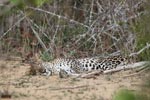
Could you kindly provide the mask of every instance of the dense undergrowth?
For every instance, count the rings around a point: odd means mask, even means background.
[[[4,5],[0,7],[3,12],[0,12],[0,53],[5,54],[19,56],[23,58],[29,58],[35,56],[36,54],[40,55],[41,59],[45,61],[49,61],[55,58],[60,57],[65,57],[72,58],[76,57],[99,56],[107,56],[120,54],[124,55],[128,55],[136,52],[140,50],[150,43],[150,0],[51,0],[49,1],[43,0],[36,2],[36,0],[27,0],[27,2],[23,2],[12,0],[16,4],[9,8],[9,4]],[[114,96],[113,100],[149,100],[150,98],[148,94],[146,94],[150,92],[149,85],[149,81],[147,78],[146,86],[138,93],[128,90],[121,90]],[[150,48],[143,50],[140,54],[136,55],[138,60],[150,60]],[[141,95],[141,91],[145,91]]]
[[[31,1],[26,1],[10,0],[14,5],[11,9],[6,12],[1,13],[1,34],[0,45],[1,53],[17,55],[24,57],[31,57],[35,55],[35,54],[39,54],[43,60],[50,60],[59,57],[65,57],[72,58],[76,57],[99,56],[105,56],[116,55],[121,54],[126,56],[136,52],[146,46],[146,44],[149,44],[149,9],[146,5],[148,1],[143,1],[139,0],[135,1],[125,0],[114,0],[116,1],[108,0],[105,1],[101,0],[97,0],[89,1],[80,0],[52,1],[54,0],[48,1],[44,0],[43,2],[39,0],[30,2]],[[139,60],[149,60],[150,56],[149,49],[145,49],[138,57]],[[4,4],[1,9],[3,9],[8,6]]]
[[[136,20],[138,21],[134,24],[133,28],[134,26],[134,30],[136,33],[137,41],[136,39],[137,43],[136,47],[138,51],[139,50],[145,46],[150,43],[150,4],[149,0],[146,6],[145,4],[146,13],[147,13],[146,15],[142,15],[139,19],[140,20]],[[150,60],[150,51],[149,53],[150,49],[149,47],[148,49],[147,49],[138,56],[140,60]]]

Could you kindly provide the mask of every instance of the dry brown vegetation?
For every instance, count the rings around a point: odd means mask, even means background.
[[[138,21],[142,15],[147,13],[146,8],[147,0],[137,0],[104,0],[106,1],[100,0],[69,0],[63,1],[59,0],[57,1],[53,0],[50,2],[48,2],[39,8],[32,6],[26,5],[28,6],[23,9],[15,11],[12,9],[14,13],[10,13],[5,15],[6,16],[1,16],[1,26],[0,24],[1,35],[0,40],[1,38],[1,53],[12,53],[15,55],[20,55],[23,57],[31,57],[37,53],[41,55],[44,60],[51,59],[59,57],[68,57],[70,58],[75,57],[98,56],[96,55],[105,56],[117,55],[120,54],[125,55],[129,55],[137,51],[137,42],[138,38],[137,32],[140,37],[140,33],[135,25],[138,25]],[[147,42],[143,42],[143,45],[138,48],[139,49],[143,48]],[[50,57],[45,57],[46,54]],[[149,41],[148,39],[145,40]]]
[[[150,23],[150,6],[149,0],[49,0],[38,7],[32,4],[34,0],[26,0],[28,4],[13,4],[4,1],[11,1],[9,0],[0,0],[0,71],[0,99],[11,100],[51,100],[49,99],[60,100],[64,99],[73,100],[111,100],[119,89],[127,89],[135,91],[141,91],[141,87],[147,77],[149,72],[146,71],[138,73],[132,70],[128,71],[123,71],[111,74],[101,75],[95,78],[85,79],[71,79],[73,78],[62,79],[57,76],[47,77],[38,75],[36,71],[36,65],[31,65],[33,57],[37,62],[42,60],[47,61],[60,57],[70,58],[74,58],[94,56],[101,56],[103,57],[117,55],[133,56],[133,60],[150,60],[150,54],[149,50],[150,44]],[[149,93],[149,88],[145,89],[142,88],[142,93]],[[26,64],[25,61],[30,62],[30,64]]]

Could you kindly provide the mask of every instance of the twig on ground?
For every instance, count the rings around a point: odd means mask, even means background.
[[[138,72],[127,75],[123,76],[123,78],[132,76],[140,74],[145,71],[150,69],[148,66],[147,68],[145,68]]]
[[[90,86],[88,85],[80,85],[78,86],[74,86],[62,87],[49,87],[37,89],[35,90],[40,90],[49,89],[50,88],[52,90],[60,90],[73,89],[84,88]]]
[[[135,68],[142,67],[146,67],[149,63],[150,65],[150,62],[148,61],[141,61],[143,62],[139,62],[135,63],[122,66],[119,66],[115,69],[104,71],[105,72],[100,71],[96,71],[85,74],[82,74],[75,78],[95,78],[95,75],[104,74],[115,72],[122,70]]]
[[[104,71],[104,75],[105,74],[118,71],[128,69],[137,68],[143,66],[145,66],[150,63],[149,61],[141,61],[143,62],[139,62],[135,63],[122,66],[119,66],[115,69]]]
[[[75,78],[95,78],[93,79],[97,78],[94,76],[104,73],[101,71],[93,71],[95,72],[91,72],[84,74],[82,74]]]

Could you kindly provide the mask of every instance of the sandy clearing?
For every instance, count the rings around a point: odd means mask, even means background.
[[[128,75],[134,72],[135,71],[129,70],[131,71],[123,71],[111,74],[103,75],[98,76],[96,79],[71,79],[73,78],[62,79],[57,76],[55,76],[47,77],[38,75],[34,76],[31,76],[27,74],[29,70],[30,66],[26,64],[23,64],[19,61],[14,61],[0,60],[0,89],[1,93],[5,90],[9,91],[9,92],[12,96],[11,98],[3,99],[6,100],[111,100],[113,96],[118,89],[122,89],[126,88],[132,90],[138,90],[141,85],[143,80],[146,76],[148,74],[144,73],[143,73],[128,77],[122,77]]]

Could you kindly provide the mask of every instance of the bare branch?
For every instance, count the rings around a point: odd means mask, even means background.
[[[145,50],[149,48],[150,48],[150,44],[147,43],[145,47],[144,47],[140,50],[138,52],[132,53],[129,55],[130,57],[135,55],[139,55],[141,53]]]
[[[33,23],[30,19],[26,18],[30,24],[30,26],[34,34],[43,48],[47,53],[48,50],[47,48],[41,39],[36,31],[32,25]]]
[[[91,24],[93,18],[92,13],[93,15],[93,9],[94,5],[93,7],[94,1],[95,0],[92,0],[91,6],[90,9],[91,7],[89,19],[89,24]]]
[[[78,24],[87,28],[91,28],[90,27],[84,24],[79,22],[72,19],[68,19],[67,17],[59,15],[56,14],[42,9],[38,8],[28,7],[31,9],[42,12],[55,16],[59,18],[66,19],[64,20],[69,20],[69,21],[74,23],[77,24]]]
[[[0,38],[0,41],[9,31],[13,30],[11,29],[13,28],[17,25],[23,20],[25,19],[25,16],[20,19],[15,23],[13,23],[15,24],[11,27],[4,33],[3,34]]]

